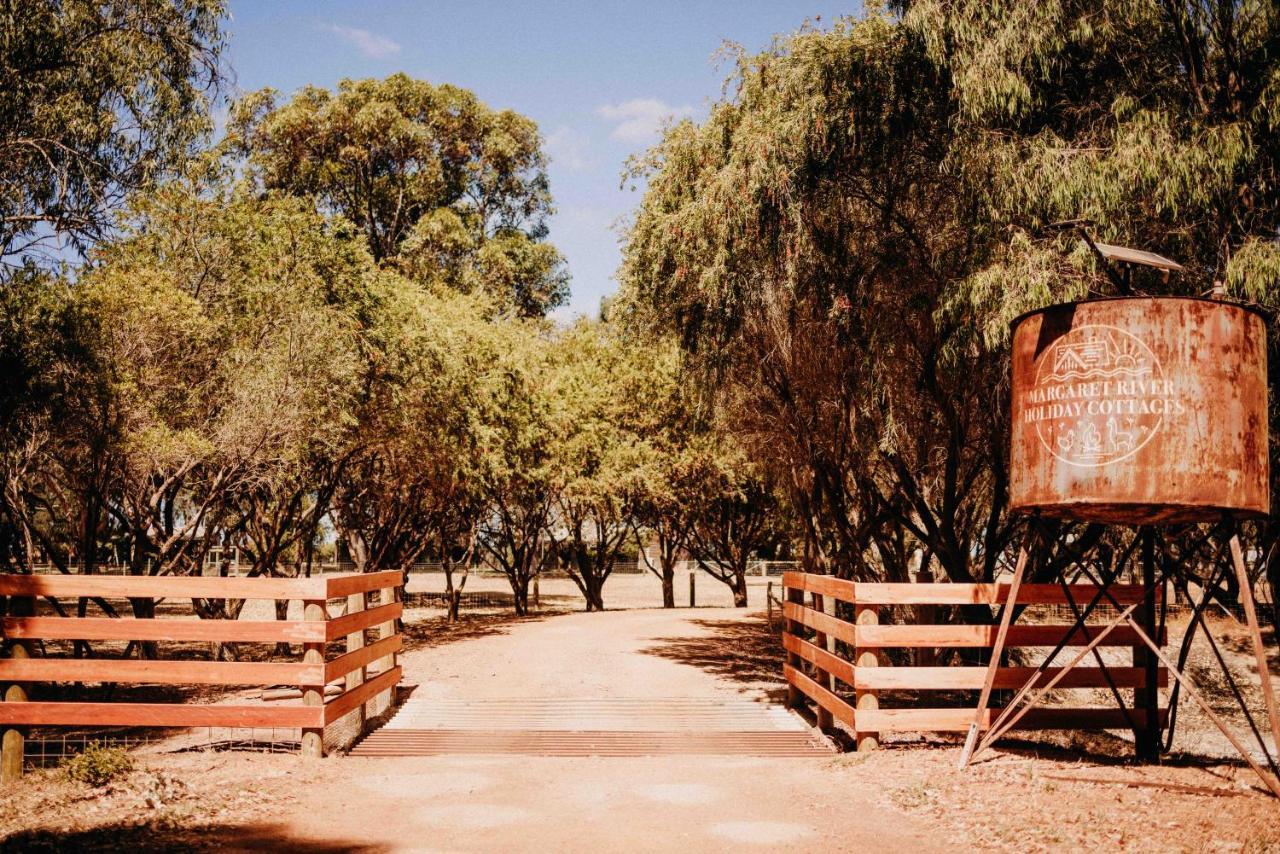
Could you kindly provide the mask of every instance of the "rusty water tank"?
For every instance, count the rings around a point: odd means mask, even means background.
[[[1259,516],[1269,512],[1266,333],[1264,316],[1254,308],[1212,299],[1123,297],[1057,305],[1023,315],[1013,322],[1010,509],[1053,517],[1122,524],[1166,524]]]

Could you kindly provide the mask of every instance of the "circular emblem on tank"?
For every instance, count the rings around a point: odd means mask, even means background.
[[[1167,416],[1185,412],[1185,404],[1173,383],[1166,379],[1161,364],[1149,346],[1136,336],[1112,325],[1079,325],[1057,339],[1038,357],[1035,382],[1028,395],[1024,421],[1035,426],[1041,444],[1055,457],[1073,466],[1094,467],[1112,464],[1138,453],[1160,430]]]

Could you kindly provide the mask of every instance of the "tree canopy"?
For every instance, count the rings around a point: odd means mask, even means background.
[[[838,574],[905,580],[914,550],[954,580],[990,579],[1006,557],[1014,522],[1006,515],[1007,322],[1023,310],[1111,290],[1079,233],[1167,254],[1188,264],[1185,274],[1165,283],[1153,275],[1134,282],[1139,293],[1203,293],[1221,279],[1230,293],[1275,306],[1277,20],[1271,4],[1225,2],[1201,4],[1083,0],[1023,7],[975,2],[905,2],[821,29],[803,28],[759,55],[739,54],[727,92],[703,123],[679,122],[632,169],[647,186],[625,249],[623,312],[636,329],[675,331],[710,396],[772,465],[801,527],[809,560]]]
[[[221,79],[224,4],[219,0],[38,0],[6,4],[0,12],[0,199],[0,260],[10,266],[30,261],[55,261],[63,244],[82,252],[109,234],[113,213],[122,207],[130,193],[172,173],[180,167],[209,128],[208,109]]]
[[[545,239],[552,206],[540,136],[534,122],[510,110],[492,111],[467,90],[447,84],[437,85],[398,73],[383,80],[343,80],[335,92],[308,85],[282,105],[276,92],[268,89],[246,96],[234,108],[227,145],[246,160],[252,180],[264,190],[276,190],[313,199],[324,213],[343,215],[365,233],[375,261],[395,261],[415,278],[438,281],[466,292],[486,291],[523,314],[536,317],[561,304],[567,294],[567,277],[561,256]]]

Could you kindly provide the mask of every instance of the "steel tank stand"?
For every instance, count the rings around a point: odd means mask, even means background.
[[[961,769],[1008,731],[1074,667],[1097,648],[1098,644],[1115,628],[1126,624],[1142,643],[1148,656],[1142,727],[1134,726],[1135,736],[1145,731],[1147,738],[1136,738],[1139,753],[1159,752],[1158,686],[1153,674],[1162,663],[1177,686],[1188,694],[1275,796],[1280,799],[1280,770],[1235,683],[1202,617],[1221,575],[1214,573],[1186,629],[1189,636],[1202,627],[1271,772],[1259,763],[1240,739],[1203,697],[1194,683],[1152,637],[1158,634],[1151,619],[1157,589],[1163,589],[1172,569],[1167,560],[1157,576],[1154,557],[1156,530],[1142,527],[1133,543],[1141,544],[1145,597],[1124,608],[1109,590],[1125,561],[1118,562],[1109,577],[1096,578],[1079,554],[1074,564],[1098,587],[1095,596],[1083,611],[1078,611],[1072,628],[1027,680],[979,740],[979,736],[1017,602],[1017,594],[1026,570],[1033,533],[1022,544],[1012,583],[1001,614],[1001,622],[977,709],[960,760]],[[1275,750],[1280,751],[1280,711],[1277,704],[1236,523],[1231,520],[1227,542],[1255,657]],[[1036,684],[1067,641],[1078,631],[1091,640],[1044,685]],[[1103,597],[1119,615],[1104,625],[1085,627],[1085,621]],[[1133,724],[1137,723],[1107,677],[1117,701]],[[1132,614],[1140,605],[1145,609],[1141,623]],[[1184,640],[1184,656],[1191,643]],[[1156,741],[1150,745],[1152,730]]]

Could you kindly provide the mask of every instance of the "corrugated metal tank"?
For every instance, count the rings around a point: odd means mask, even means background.
[[[1263,314],[1248,306],[1208,299],[1124,297],[1058,305],[1021,316],[1013,324],[1010,500],[1012,510],[1063,518],[1123,524],[1153,524],[1218,520],[1227,514],[1240,518],[1269,513],[1266,333]]]

